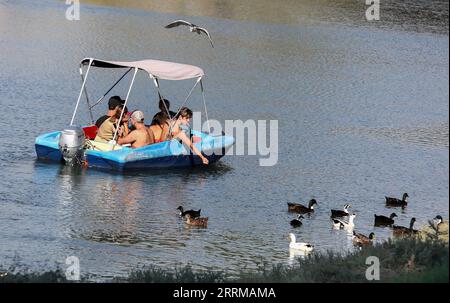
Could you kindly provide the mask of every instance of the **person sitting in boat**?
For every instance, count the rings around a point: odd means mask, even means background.
[[[167,138],[168,133],[169,129],[169,120],[168,116],[165,112],[161,111],[154,116],[153,119],[152,123],[148,128],[149,135],[154,138],[154,143],[159,143],[165,141]]]
[[[99,129],[103,122],[105,121],[109,118],[115,115],[117,108],[119,105],[124,104],[124,100],[123,100],[118,96],[114,96],[110,98],[108,102],[108,110],[107,114],[99,118],[95,123],[95,124]]]
[[[170,120],[169,125],[169,130],[167,138],[170,140],[173,139],[181,140],[181,142],[189,147],[195,154],[201,158],[203,164],[208,165],[209,161],[195,146],[192,142],[188,133],[187,135],[185,130],[189,129],[189,122],[192,117],[193,113],[190,109],[186,107],[182,107],[179,111],[176,117],[176,120]]]
[[[129,119],[131,115],[130,111],[129,113],[127,107],[119,106],[118,111],[118,115],[117,115],[120,119],[120,113],[123,107],[124,112],[122,116],[122,119],[119,124],[118,137],[124,137],[128,135],[130,131],[129,126]]]
[[[130,116],[130,120],[135,129],[126,136],[118,139],[117,143],[121,145],[124,144],[131,144],[131,148],[137,148],[152,144],[154,140],[151,137],[144,123],[144,115],[142,111],[135,110]]]
[[[168,115],[170,119],[171,119],[175,117],[176,113],[172,111],[170,111],[170,101],[166,99],[161,99],[160,97],[159,106],[160,112],[154,115],[151,125],[152,125],[158,121],[156,121],[154,120],[158,118],[156,117],[162,113],[167,114],[168,111],[169,113]]]
[[[121,118],[120,117],[123,107],[123,105],[118,105],[115,110],[115,114],[104,121],[100,126],[97,132],[97,134],[94,140],[95,141],[107,143],[112,140],[113,140],[117,125],[118,125],[117,121]]]

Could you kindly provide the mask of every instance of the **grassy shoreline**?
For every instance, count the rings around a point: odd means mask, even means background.
[[[232,277],[225,272],[207,271],[195,271],[189,266],[167,269],[152,266],[134,270],[127,277],[115,278],[107,282],[130,283],[268,283],[351,283],[380,282],[384,283],[433,282],[449,283],[449,251],[448,242],[427,240],[407,239],[392,240],[367,247],[344,256],[333,252],[312,254],[305,258],[297,259],[297,263],[291,266],[277,264],[270,266],[266,264],[256,272],[243,271],[237,276]],[[25,283],[61,283],[68,282],[62,269],[38,273],[25,271],[19,272],[7,272],[0,267],[0,282]],[[365,260],[370,256],[377,256],[380,261],[380,280],[367,281],[365,273],[368,267]],[[82,277],[81,282],[94,282],[88,277]]]

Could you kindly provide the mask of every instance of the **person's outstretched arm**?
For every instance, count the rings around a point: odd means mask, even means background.
[[[209,160],[205,157],[202,154],[195,146],[191,141],[186,135],[184,132],[180,132],[177,136],[177,138],[181,139],[183,143],[190,147],[191,150],[202,159],[203,164],[207,165],[209,162]]]

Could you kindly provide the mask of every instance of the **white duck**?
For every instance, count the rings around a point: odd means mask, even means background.
[[[292,233],[289,234],[290,241],[289,248],[292,249],[307,252],[311,252],[314,248],[314,246],[312,244],[303,242],[296,242],[296,238],[294,234]]]
[[[356,214],[354,212],[353,214],[349,216],[349,220],[347,221],[346,221],[339,219],[332,219],[333,223],[333,226],[336,228],[353,228],[354,226],[354,219],[356,216]]]

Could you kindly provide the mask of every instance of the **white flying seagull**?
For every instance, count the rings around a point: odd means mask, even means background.
[[[165,26],[165,28],[171,28],[176,27],[182,25],[189,26],[191,32],[194,32],[198,34],[205,33],[210,41],[212,47],[214,48],[213,42],[209,33],[206,29],[198,26],[189,22],[182,20],[177,20]]]

